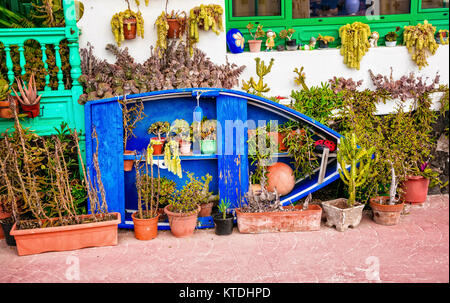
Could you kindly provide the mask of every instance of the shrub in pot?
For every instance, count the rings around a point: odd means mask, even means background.
[[[218,205],[219,213],[212,217],[215,224],[215,234],[218,235],[229,235],[232,233],[233,229],[233,225],[234,217],[232,214],[228,213],[228,210],[231,204],[230,203],[227,199],[223,200],[223,198]]]
[[[151,124],[151,125],[148,129],[148,134],[153,134],[157,136],[158,137],[153,137],[149,140],[153,148],[154,154],[155,155],[162,155],[163,153],[163,147],[166,140],[166,138],[162,137],[162,134],[167,133],[170,131],[170,126],[169,122],[165,121],[158,121]]]
[[[286,42],[286,49],[291,51],[297,49],[296,39],[292,39],[292,37],[295,32],[295,30],[291,28],[288,28],[290,29],[280,31],[279,36],[279,37],[283,39],[287,39]]]
[[[385,35],[385,43],[387,47],[392,47],[396,46],[398,35],[397,33],[400,29],[400,27],[397,27],[395,33],[394,31],[388,32],[389,33]]]
[[[164,211],[168,216],[171,233],[176,237],[182,238],[191,236],[193,233],[197,224],[198,213],[200,212],[201,208],[199,204],[199,197],[202,190],[202,186],[194,180],[193,173],[188,173],[188,176],[191,181],[187,181],[181,190],[176,190],[169,200],[169,204],[164,209]]]
[[[168,0],[166,0],[165,10],[158,17],[155,22],[155,26],[157,30],[157,41],[156,43],[157,47],[163,50],[167,49],[167,39],[182,39],[183,35],[187,32],[187,17],[185,11],[177,12],[173,11],[169,14],[167,10]]]
[[[372,155],[375,150],[374,146],[368,149],[362,147],[358,148],[356,136],[353,132],[349,138],[341,138],[337,154],[337,158],[339,165],[339,172],[341,179],[348,187],[349,195],[348,199],[342,198],[321,203],[327,218],[326,225],[329,227],[335,226],[338,231],[344,231],[351,227],[357,227],[361,221],[363,208],[365,204],[356,201],[356,189],[364,184],[368,178],[372,178],[374,173],[371,172],[371,167],[373,163]],[[346,170],[349,165],[351,170]]]
[[[263,29],[262,31],[263,25],[259,24],[258,24],[254,34],[252,32],[253,28],[254,30],[254,26],[250,21],[246,28],[248,29],[249,33],[253,39],[254,40],[248,40],[247,43],[248,43],[250,52],[258,52],[261,50],[261,46],[262,40],[257,39],[265,36],[265,33]]]

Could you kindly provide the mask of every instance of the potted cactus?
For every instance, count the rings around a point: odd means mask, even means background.
[[[286,42],[286,46],[287,50],[296,50],[297,48],[296,39],[292,39],[292,37],[295,32],[295,30],[291,28],[290,28],[286,30],[282,30],[279,34],[279,37],[283,39],[287,39]]]
[[[259,52],[261,48],[262,39],[261,41],[257,39],[265,36],[265,33],[263,29],[262,31],[263,25],[259,24],[257,26],[254,35],[252,32],[253,28],[254,30],[254,26],[250,21],[246,28],[248,29],[249,33],[253,39],[254,40],[248,40],[249,48],[250,52]]]
[[[233,226],[234,216],[230,213],[228,213],[231,204],[230,203],[227,199],[222,199],[219,204],[218,207],[219,213],[212,217],[215,224],[215,234],[218,235],[229,235],[231,234],[233,230]]]
[[[165,142],[166,138],[165,137],[161,137],[162,134],[167,133],[168,133],[170,129],[170,125],[169,122],[163,121],[165,122],[159,121],[158,121],[154,123],[148,128],[148,134],[153,134],[157,136],[158,137],[153,137],[150,139],[150,143],[152,146],[154,150],[154,155],[162,155],[163,151],[163,146]]]
[[[40,100],[42,95],[37,96],[37,90],[35,80],[34,73],[32,73],[29,80],[28,87],[25,84],[23,80],[16,78],[17,85],[20,92],[20,96],[12,87],[12,89],[18,100],[21,105],[23,111],[27,112],[28,117],[32,118],[37,117],[40,113]]]
[[[365,204],[356,202],[356,188],[365,184],[368,178],[373,178],[376,173],[371,173],[371,167],[373,162],[372,155],[375,151],[375,147],[371,147],[370,149],[358,148],[357,143],[356,136],[353,132],[349,138],[341,138],[337,154],[337,158],[339,165],[339,172],[341,179],[348,187],[349,195],[348,199],[343,198],[322,202],[322,206],[324,210],[327,219],[326,224],[329,227],[336,226],[337,231],[344,231],[351,227],[356,227],[360,223],[362,216],[362,211]],[[351,170],[346,170],[349,165]]]

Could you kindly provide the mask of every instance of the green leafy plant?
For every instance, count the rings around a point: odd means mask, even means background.
[[[263,96],[263,93],[266,93],[270,91],[270,89],[267,84],[263,82],[265,76],[270,73],[274,62],[273,57],[267,67],[259,57],[255,58],[256,64],[256,73],[259,78],[258,82],[255,81],[253,77],[250,77],[249,81],[242,80],[242,89],[248,93],[257,95],[258,96]]]
[[[263,26],[262,24],[258,24],[256,28],[255,33],[252,33],[253,28],[254,30],[254,26],[250,21],[249,23],[246,27],[249,32],[250,36],[255,40],[257,40],[257,39],[265,36],[265,33],[263,29],[262,30]]]
[[[221,199],[220,204],[219,202],[218,209],[219,211],[222,215],[223,220],[227,219],[226,218],[227,212],[231,205],[231,204],[226,197],[225,199]]]
[[[305,82],[306,78],[306,74],[303,72],[304,68],[303,65],[300,69],[300,70],[297,68],[294,69],[294,71],[297,75],[298,76],[294,78],[294,82],[298,85],[302,87],[304,91],[305,90],[308,91],[309,89]]]
[[[169,130],[175,134],[175,138],[178,138],[185,142],[191,142],[192,140],[193,132],[191,127],[187,121],[183,119],[176,119],[171,125]]]
[[[370,47],[369,38],[371,34],[370,25],[359,22],[355,22],[351,24],[346,24],[339,29],[339,35],[341,39],[341,47],[340,52],[344,57],[344,63],[350,68],[360,69],[360,63],[363,57]]]
[[[157,136],[159,141],[161,141],[161,135],[169,132],[170,130],[170,126],[169,122],[165,121],[158,121],[151,124],[151,125],[148,129],[148,134],[153,134]]]
[[[420,69],[423,67],[428,65],[427,58],[431,52],[432,56],[435,53],[439,46],[435,40],[434,36],[436,28],[426,20],[425,20],[423,24],[420,23],[414,26],[413,25],[404,27],[403,37],[404,43],[412,57],[412,59],[417,65]]]
[[[217,136],[217,122],[216,120],[206,119],[201,124],[201,139],[204,140],[216,140]]]
[[[278,142],[275,142],[275,138],[269,135],[269,132],[274,129],[271,129],[269,124],[257,128],[252,132],[249,133],[248,138],[248,153],[251,165],[256,167],[251,176],[251,184],[259,184],[263,175],[267,175],[267,171],[263,168],[268,165],[271,158],[273,154],[278,152]]]
[[[131,10],[129,0],[124,0],[127,2],[128,8],[127,10],[114,14],[111,20],[111,27],[116,43],[120,46],[125,39],[124,32],[124,25],[128,26],[128,30],[131,30],[131,26],[130,21],[136,22],[136,31],[138,36],[144,38],[144,20],[140,11],[136,12]],[[127,20],[127,23],[123,22]]]
[[[188,179],[186,183],[181,190],[176,190],[172,196],[169,200],[169,204],[172,212],[183,213],[189,213],[193,212],[197,210],[200,203],[207,199],[207,195],[205,195],[205,189],[209,183],[212,177],[208,175],[205,176],[204,182],[202,182],[196,177],[194,177],[195,174],[187,172]]]
[[[388,32],[385,36],[385,40],[390,42],[397,41],[398,36],[397,32],[401,31],[400,30],[400,27],[396,27],[395,33],[394,31],[392,31]]]
[[[282,39],[288,39],[289,41],[291,40],[293,35],[295,32],[295,30],[291,28],[288,28],[290,29],[280,31],[279,36]]]

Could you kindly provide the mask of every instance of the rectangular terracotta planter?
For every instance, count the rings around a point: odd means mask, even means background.
[[[239,232],[244,233],[256,233],[279,232],[315,231],[320,229],[322,209],[319,205],[309,205],[308,210],[302,210],[302,205],[295,206],[296,211],[276,212],[252,213],[245,213],[240,211],[240,209],[235,209],[237,217],[237,221]],[[288,209],[293,207],[284,207]]]
[[[42,228],[21,230],[17,230],[16,223],[13,227],[10,234],[14,236],[16,241],[18,254],[21,256],[53,251],[63,251],[74,250],[89,247],[110,246],[117,245],[118,241],[118,225],[121,221],[120,213],[109,213],[116,215],[117,219],[108,221],[90,223],[74,225]],[[90,216],[85,214],[83,217]]]

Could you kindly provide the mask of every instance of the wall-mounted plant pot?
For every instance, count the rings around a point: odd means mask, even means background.
[[[40,228],[21,230],[17,229],[17,222],[12,228],[11,233],[15,238],[17,245],[18,254],[21,256],[53,251],[69,251],[89,247],[112,246],[117,245],[118,241],[118,224],[121,222],[119,213],[109,213],[117,219],[112,220],[72,225]],[[92,215],[82,215],[83,218],[87,218],[92,217]],[[53,218],[49,220],[57,220],[57,218]]]
[[[136,38],[137,26],[137,22],[136,18],[132,17],[131,18],[125,19],[123,21],[123,26],[124,38],[127,40],[132,40]]]
[[[318,40],[318,46],[320,49],[327,48],[329,47],[328,42],[322,40]]]
[[[211,216],[212,208],[214,204],[214,202],[210,202],[208,203],[200,204],[201,209],[198,215],[198,217],[206,217]]]
[[[191,236],[193,233],[197,224],[198,214],[200,210],[200,205],[195,212],[187,213],[177,213],[171,211],[171,205],[167,205],[164,209],[164,212],[167,214],[171,231],[171,232],[175,237],[182,238]]]
[[[370,199],[370,205],[372,209],[373,213],[373,219],[377,224],[384,225],[395,225],[399,223],[400,219],[401,212],[403,211],[404,206],[403,202],[393,205],[389,205],[385,203],[391,198],[388,196],[381,196],[375,197]]]
[[[326,224],[329,228],[335,226],[338,231],[344,231],[348,229],[349,226],[354,228],[358,226],[362,218],[362,212],[365,205],[363,204],[355,205],[352,207],[347,207],[347,199],[342,198],[338,199],[322,202],[322,206],[327,218]]]
[[[237,217],[237,221],[239,232],[244,233],[256,233],[281,232],[316,231],[320,229],[322,209],[319,205],[310,205],[307,210],[302,210],[302,205],[296,205],[294,211],[265,212],[259,213],[247,213],[243,212],[238,208],[235,209]],[[287,209],[293,209],[292,205],[284,208]]]
[[[156,141],[158,140],[161,141],[161,144],[156,144],[152,143],[153,151],[153,155],[162,155],[163,153],[163,149],[165,141],[165,139],[163,136],[160,140],[156,137],[151,138],[152,141]]]
[[[395,47],[397,43],[397,41],[385,41],[386,48],[387,47]]]
[[[248,43],[250,52],[260,52],[261,48],[262,40],[248,40]]]
[[[287,50],[291,51],[296,50],[297,50],[297,46],[298,47],[296,43],[296,39],[290,39],[292,40],[287,40],[286,42],[286,46]]]
[[[211,154],[215,154],[217,151],[217,147],[216,140],[202,140],[201,143],[201,150],[202,154],[206,154],[210,155]]]
[[[132,169],[134,164],[134,160],[124,160],[124,171],[131,171]],[[136,155],[136,153],[135,151],[125,150],[124,153],[124,155]]]
[[[180,142],[180,153],[183,155],[187,155],[191,153],[191,147],[192,143],[191,142],[181,141]]]
[[[137,212],[136,212],[132,214],[132,218],[134,226],[134,232],[136,239],[145,241],[153,239],[157,237],[159,214],[155,217],[150,219],[142,219],[136,218],[136,216]]]
[[[40,112],[40,102],[36,103],[38,104],[32,105],[27,105],[21,104],[21,107],[23,111],[27,114],[29,118],[34,118],[38,116],[39,116]]]
[[[219,214],[212,217],[215,225],[215,234],[218,235],[228,235],[232,234],[233,228],[234,216],[230,214],[227,214],[225,219],[223,219],[223,214]]]
[[[422,176],[407,176],[407,180],[403,184],[403,188],[404,194],[403,192],[402,200],[407,203],[416,203],[420,204],[425,202],[427,198],[428,189],[430,181]]]
[[[184,31],[184,27],[176,18],[174,19],[167,19],[167,20],[169,27],[167,35],[168,38],[172,39],[179,38],[183,31]]]

